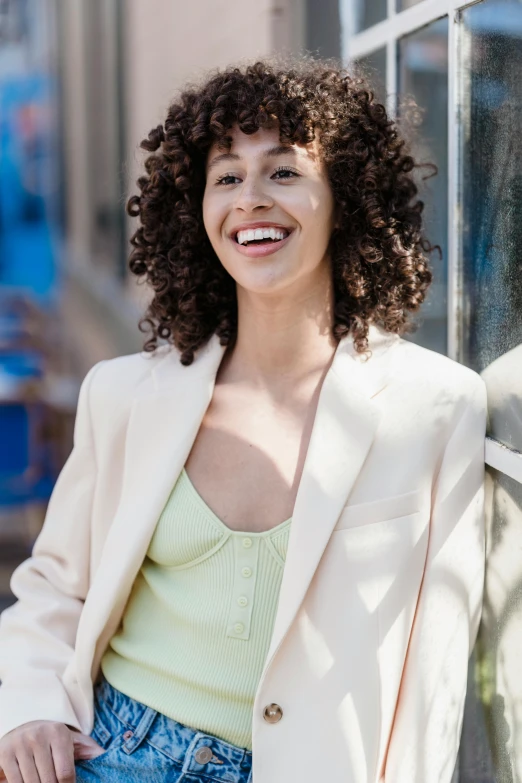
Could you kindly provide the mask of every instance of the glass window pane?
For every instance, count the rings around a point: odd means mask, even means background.
[[[520,131],[522,118],[522,4],[517,0],[490,0],[462,12],[462,38],[460,71],[462,103],[461,107],[462,253],[464,292],[462,342],[462,358],[466,364],[483,373],[490,396],[490,431],[494,437],[522,451],[522,135]]]
[[[317,54],[321,57],[334,57],[339,58],[341,54],[341,36],[340,7],[339,0],[306,0],[306,49]]]
[[[367,55],[359,58],[355,62],[356,65],[360,65],[362,70],[367,76],[370,83],[374,89],[377,100],[386,106],[386,47],[383,47]]]
[[[417,4],[423,0],[397,0],[397,10],[404,10],[413,6]]]
[[[460,255],[462,262],[462,360],[482,374],[488,390],[489,434],[506,445],[522,450],[522,179],[520,163],[522,155],[522,3],[517,0],[486,0],[461,12],[459,16],[459,131],[462,225]],[[488,469],[487,515],[488,551],[482,624],[475,652],[476,665],[471,669],[471,706],[469,697],[462,740],[460,783],[474,783],[478,780],[512,783],[522,780],[522,669],[520,665],[522,646],[522,484],[493,469]],[[484,726],[487,742],[477,742],[474,726]]]
[[[416,122],[416,135],[412,145],[412,153],[418,162],[433,162],[438,168],[438,174],[433,177],[427,168],[416,169],[414,173],[419,192],[418,196],[424,203],[425,234],[432,245],[439,245],[442,251],[442,260],[436,249],[430,256],[434,280],[417,321],[419,329],[407,339],[442,353],[447,352],[447,247],[448,223],[447,204],[448,182],[447,176],[448,156],[448,18],[444,17],[399,40],[398,84],[399,98],[398,114]],[[408,97],[412,96],[420,110],[412,117],[408,109]],[[429,177],[424,182],[421,177]]]
[[[355,32],[359,32],[368,28],[386,19],[387,15],[387,0],[353,0],[354,3],[353,8]]]
[[[487,468],[487,505],[488,550],[481,624],[469,674],[467,701],[460,750],[459,783],[513,783],[522,779],[522,717],[520,711],[522,700],[522,673],[520,663],[522,647],[521,560],[522,542],[522,484],[495,470]]]

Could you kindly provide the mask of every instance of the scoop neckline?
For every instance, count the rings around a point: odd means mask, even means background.
[[[238,536],[259,538],[262,537],[270,537],[286,527],[292,522],[292,516],[272,528],[265,531],[255,532],[235,530],[231,528],[222,521],[208,505],[196,489],[191,480],[184,466],[183,466],[180,474],[184,479],[191,492],[198,503],[207,514],[225,531],[229,534]]]

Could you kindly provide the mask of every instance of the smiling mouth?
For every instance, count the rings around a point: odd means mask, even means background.
[[[245,247],[259,245],[263,245],[276,244],[287,238],[291,232],[286,229],[272,228],[262,229],[254,229],[239,231],[235,233],[234,240],[239,244]]]

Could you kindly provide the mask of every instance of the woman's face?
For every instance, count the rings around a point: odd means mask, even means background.
[[[209,151],[206,167],[206,184],[203,202],[203,220],[211,243],[222,264],[239,286],[253,293],[281,292],[290,286],[302,290],[316,285],[330,267],[327,249],[334,223],[334,202],[325,167],[320,156],[317,138],[310,144],[281,146],[278,129],[260,129],[254,134],[246,135],[236,127],[230,133],[233,141],[229,153],[225,153],[214,144]]]

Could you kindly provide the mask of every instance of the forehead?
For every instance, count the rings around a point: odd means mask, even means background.
[[[207,166],[217,163],[222,157],[225,162],[231,160],[233,155],[235,159],[258,158],[269,152],[271,157],[286,154],[310,165],[320,164],[319,143],[317,133],[314,140],[307,144],[283,144],[280,140],[278,127],[270,128],[261,128],[252,134],[247,134],[240,130],[236,124],[228,132],[232,140],[230,149],[219,145],[218,141],[213,142],[208,152],[207,159]]]

